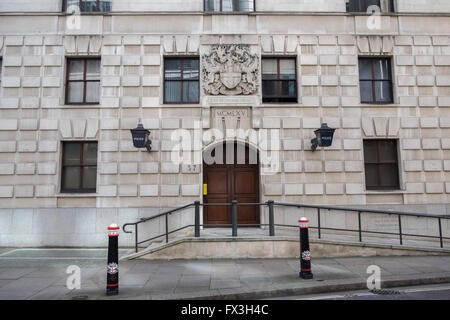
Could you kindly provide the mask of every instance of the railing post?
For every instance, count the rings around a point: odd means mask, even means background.
[[[309,220],[304,217],[299,220],[300,225],[299,230],[300,228],[300,271],[299,276],[304,279],[312,279],[313,275],[311,269],[311,256],[309,242],[309,237],[308,224]]]
[[[269,200],[267,203],[269,208],[269,235],[271,236],[275,236],[274,219],[274,202],[273,200]]]
[[[165,214],[165,223],[166,235],[165,233],[166,237],[166,242],[167,244],[169,240],[168,237],[168,232],[169,234],[168,227],[168,214]]]
[[[398,217],[399,231],[400,246],[401,245],[403,245],[402,232],[401,216],[399,213]]]
[[[233,200],[232,203],[232,236],[235,237],[237,236],[237,202],[238,204],[237,200]]]
[[[319,207],[318,210],[318,238],[321,239],[321,222],[320,217],[321,211]]]
[[[137,254],[138,250],[138,225],[136,222],[135,227],[135,251]]]
[[[358,211],[358,218],[359,234],[359,242],[362,242],[362,234],[361,219],[361,211]]]
[[[442,249],[443,247],[443,240],[442,233],[441,218],[438,218],[439,230],[440,246]]]
[[[196,238],[200,237],[200,201],[196,201],[194,202],[195,206],[195,236]]]

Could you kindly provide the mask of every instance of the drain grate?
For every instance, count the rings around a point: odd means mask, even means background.
[[[398,295],[402,294],[402,292],[394,290],[378,289],[374,289],[376,290],[371,290],[370,292],[377,295]]]

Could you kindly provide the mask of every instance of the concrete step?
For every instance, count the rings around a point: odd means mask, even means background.
[[[223,234],[213,234],[209,232],[198,238],[191,236],[181,236],[170,239],[168,243],[162,242],[153,244],[139,252],[122,257],[125,260],[139,259],[152,260],[162,259],[166,260],[177,259],[216,259],[283,258],[298,258],[300,249],[298,236],[294,233],[269,237],[265,235],[250,233],[236,237]],[[368,238],[362,243],[352,237],[325,235],[329,239],[310,239],[310,246],[312,258],[328,258],[362,256],[395,256],[428,255],[450,255],[450,246],[441,249],[435,242],[432,246],[420,245],[399,245],[394,238],[389,242],[378,242],[376,238]]]

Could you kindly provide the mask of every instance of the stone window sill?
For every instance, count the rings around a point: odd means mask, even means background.
[[[56,194],[56,197],[61,198],[89,198],[96,197],[99,195],[96,193],[60,193]]]
[[[383,107],[389,108],[393,108],[406,107],[399,104],[393,103],[392,103],[374,104],[362,103],[353,107],[370,108],[385,108]],[[409,106],[408,107],[409,109]]]
[[[406,190],[366,190],[366,195],[382,195],[387,194],[385,195],[400,194],[405,194],[406,192]]]

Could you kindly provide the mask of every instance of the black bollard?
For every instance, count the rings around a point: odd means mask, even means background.
[[[118,254],[118,245],[119,227],[115,224],[113,224],[108,227],[109,234],[108,232],[109,243],[108,247],[107,284],[106,293],[108,296],[113,295],[118,295],[119,291],[119,277]]]
[[[309,243],[309,235],[308,224],[309,220],[303,217],[299,220],[300,226],[300,271],[299,276],[303,279],[312,279],[313,275],[311,269],[311,257]]]

